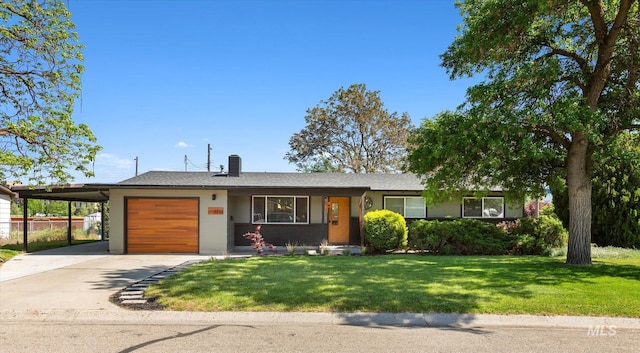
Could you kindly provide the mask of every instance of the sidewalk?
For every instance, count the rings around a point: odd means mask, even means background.
[[[308,313],[286,312],[199,312],[137,311],[124,309],[110,302],[108,297],[128,286],[188,261],[210,259],[205,255],[108,255],[106,242],[93,243],[20,255],[0,266],[0,321],[67,321],[80,322],[87,321],[145,323],[162,323],[177,322],[266,325],[273,323],[377,326],[452,327],[468,328],[479,327],[547,327],[592,329],[596,328],[640,330],[640,319],[630,318],[516,315],[413,313]]]
[[[392,326],[403,327],[437,327],[470,328],[508,327],[515,328],[568,328],[590,330],[601,328],[605,329],[640,331],[640,320],[631,318],[516,315],[466,314],[414,313],[315,313],[293,312],[179,312],[175,311],[83,310],[67,309],[69,310],[45,310],[41,311],[23,310],[0,311],[0,321],[5,322],[12,320],[19,321],[52,322],[111,322],[153,324],[166,324],[179,322],[183,324],[199,324],[268,325],[273,324],[312,325]]]

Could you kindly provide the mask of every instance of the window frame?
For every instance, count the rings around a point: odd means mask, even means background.
[[[403,199],[403,212],[399,214],[401,214],[404,218],[415,219],[426,219],[427,215],[427,207],[425,199],[421,196],[409,195],[391,195],[387,196],[383,196],[383,209],[388,210],[387,205],[387,199]],[[418,217],[406,217],[407,209],[407,199],[420,199],[424,205],[423,210],[422,216]]]
[[[306,225],[310,224],[310,196],[292,195],[251,195],[251,223],[258,225],[266,224],[279,225]],[[293,222],[282,222],[268,221],[268,198],[293,198],[293,204],[292,208],[293,216]],[[264,207],[263,213],[264,217],[264,221],[256,221],[255,218],[256,213],[255,210],[255,199],[263,199]],[[303,198],[306,202],[306,206],[305,208],[306,214],[305,221],[298,221],[297,213],[299,209],[298,200]]]
[[[487,196],[478,198],[474,197],[462,197],[461,214],[462,218],[488,219],[502,219],[506,218],[506,206],[504,196]],[[501,200],[502,207],[502,211],[501,216],[495,217],[489,216],[485,216],[484,212],[485,210],[485,199],[497,199]],[[469,216],[465,215],[465,200],[473,200],[480,201],[481,205],[480,216]]]

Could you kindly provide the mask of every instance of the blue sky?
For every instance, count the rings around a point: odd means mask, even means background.
[[[290,136],[304,128],[306,110],[315,106],[341,87],[364,82],[369,90],[378,90],[389,112],[408,112],[415,125],[441,111],[454,109],[463,102],[466,89],[473,80],[450,80],[438,59],[455,37],[461,18],[452,1],[437,0],[375,1],[204,1],[70,0],[68,6],[85,51],[82,99],[75,112],[75,120],[89,125],[103,148],[94,164],[96,178],[78,178],[75,182],[117,182],[135,175],[135,157],[139,157],[139,173],[154,170],[185,170],[184,155],[188,157],[187,171],[206,171],[207,144],[211,144],[211,170],[217,170],[222,163],[226,170],[228,154],[239,154],[242,158],[244,171],[295,171],[295,166],[283,159]]]

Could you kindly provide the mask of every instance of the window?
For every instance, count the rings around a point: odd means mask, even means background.
[[[426,205],[425,201],[422,197],[416,196],[409,197],[397,196],[388,196],[384,198],[384,208],[400,214],[407,218],[426,218]]]
[[[504,218],[504,197],[492,197],[474,198],[468,197],[470,198],[463,198],[463,218]]]
[[[252,201],[252,219],[253,223],[269,223],[308,224],[309,197],[279,196],[253,196]]]

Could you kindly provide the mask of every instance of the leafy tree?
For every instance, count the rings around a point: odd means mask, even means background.
[[[21,216],[23,215],[23,211],[22,202],[20,201],[12,200],[10,204],[10,213],[13,217],[15,215],[19,216]]]
[[[92,214],[96,212],[96,204],[92,202],[83,202],[79,204],[79,207],[76,207],[74,212],[73,213],[74,216],[77,216],[84,217],[90,214]]]
[[[336,173],[345,172],[339,168],[334,166],[329,158],[324,156],[317,156],[319,157],[312,158],[306,163],[302,165],[299,165],[299,171],[306,173]]]
[[[84,69],[81,63],[83,59],[77,33],[73,31],[75,27],[63,2],[56,0],[33,1],[29,0],[4,0],[0,4],[0,179],[20,179],[27,176],[30,184],[63,183],[72,179],[69,169],[74,169],[88,177],[94,175],[87,165],[94,160],[99,147],[95,145],[96,139],[86,124],[75,124],[72,119],[73,105],[81,89],[80,76]]]
[[[39,214],[54,216],[68,216],[68,202],[66,201],[45,200],[37,199],[28,199],[28,216]],[[12,203],[11,211],[12,215],[22,216],[24,204],[22,200],[18,200],[20,201]],[[75,207],[72,206],[72,213],[75,212]]]
[[[592,214],[592,241],[600,246],[615,246],[633,248],[640,248],[640,134],[623,133],[611,144],[605,147],[604,151],[597,151],[594,155],[593,168],[594,172],[592,202],[594,206]],[[569,223],[568,196],[565,178],[561,175],[550,184],[553,195],[554,210],[565,226]]]
[[[468,89],[466,103],[455,112],[444,112],[431,121],[425,121],[412,137],[409,160],[410,170],[428,177],[425,194],[429,199],[453,195],[457,189],[466,190],[501,185],[512,194],[542,194],[543,184],[559,173],[566,173],[570,217],[567,262],[571,264],[590,264],[592,169],[592,155],[623,131],[640,127],[640,23],[639,2],[635,0],[584,0],[538,1],[507,0],[501,1],[467,0],[456,3],[464,19],[460,34],[442,56],[442,63],[453,79],[483,72],[487,80]]]
[[[396,113],[389,113],[384,107],[379,95],[379,91],[368,91],[364,84],[354,84],[346,89],[341,88],[328,99],[315,107],[307,110],[306,127],[291,137],[289,141],[290,151],[284,157],[291,163],[296,163],[300,171],[316,171],[318,166],[322,171],[344,171],[356,173],[397,172],[402,170],[402,162],[407,145],[406,141],[412,126],[409,116],[404,112],[399,118]]]

